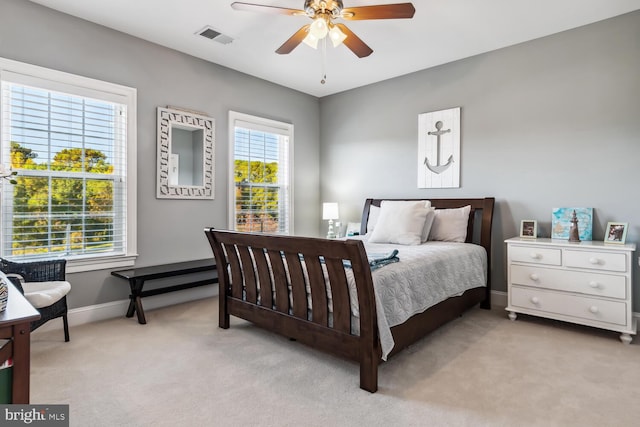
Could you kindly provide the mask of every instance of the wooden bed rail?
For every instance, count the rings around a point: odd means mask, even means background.
[[[229,315],[240,317],[266,329],[360,363],[360,387],[374,393],[377,389],[377,367],[380,357],[375,300],[371,273],[363,243],[356,240],[342,241],[302,237],[265,235],[218,230],[207,228],[205,232],[213,250],[219,274],[220,299],[219,327],[229,329]],[[357,299],[359,331],[352,331],[352,297]],[[355,284],[351,296],[343,260],[350,262]]]

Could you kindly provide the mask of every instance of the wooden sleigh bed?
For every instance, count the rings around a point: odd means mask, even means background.
[[[378,391],[378,364],[382,361],[373,277],[362,240],[333,240],[317,238],[255,234],[218,230],[208,227],[205,232],[213,250],[219,274],[219,327],[226,329],[230,327],[230,316],[242,318],[268,330],[301,342],[312,347],[360,363],[360,387],[370,392]],[[490,279],[491,233],[494,198],[474,199],[429,199],[436,209],[449,209],[471,206],[468,223],[466,242],[480,245],[486,249],[486,286],[469,289],[461,295],[449,298],[391,328],[394,344],[389,356],[393,355],[479,303],[481,308],[490,309]],[[366,234],[371,206],[381,206],[382,199],[367,199],[363,210],[361,234]],[[349,262],[355,284],[350,290],[345,271],[345,262]],[[353,297],[357,300],[358,314],[354,328]],[[384,199],[389,200],[411,200],[407,199]]]

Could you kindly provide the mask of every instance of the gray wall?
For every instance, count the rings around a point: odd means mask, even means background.
[[[138,266],[208,257],[210,252],[201,230],[206,226],[225,227],[227,219],[228,110],[235,110],[295,124],[295,234],[316,235],[327,228],[319,215],[321,201],[339,201],[342,221],[358,221],[365,197],[497,197],[494,229],[493,288],[505,291],[504,239],[517,234],[520,219],[538,219],[540,235],[550,235],[551,208],[565,206],[595,207],[594,238],[602,240],[606,221],[630,222],[628,241],[637,241],[640,234],[640,203],[636,198],[635,185],[639,180],[640,136],[640,11],[581,28],[328,97],[318,99],[21,0],[2,0],[0,7],[0,56],[138,88]],[[216,199],[212,201],[160,200],[155,199],[156,106],[174,105],[209,113],[216,121]],[[457,106],[462,107],[461,189],[417,189],[417,114]],[[126,285],[102,271],[69,275],[74,287],[69,297],[72,308],[123,299],[127,297]],[[636,266],[635,311],[640,311],[640,290]]]
[[[2,0],[0,7],[0,56],[11,59],[137,88],[138,100],[138,158],[137,162],[138,226],[138,266],[211,257],[211,252],[203,232],[205,226],[226,227],[227,221],[228,110],[232,110],[292,123],[295,127],[294,153],[295,217],[295,231],[300,234],[316,235],[320,221],[319,180],[319,103],[317,98],[245,75],[52,10],[23,0]],[[207,113],[216,120],[215,201],[156,200],[156,107],[168,105],[177,106]],[[68,303],[74,308],[128,298],[128,287],[124,281],[110,276],[109,270],[68,275],[73,287]]]
[[[636,12],[555,35],[484,54],[321,99],[321,123],[332,124],[321,128],[321,201],[339,201],[342,221],[358,221],[365,197],[497,197],[497,211],[494,218],[494,247],[492,271],[494,289],[506,291],[505,250],[503,240],[518,234],[521,219],[538,219],[539,235],[549,237],[552,207],[594,207],[594,240],[602,240],[607,221],[630,222],[627,241],[637,242],[640,234],[640,202],[636,188],[640,179],[640,12]],[[461,189],[417,189],[417,114],[460,106],[462,132]],[[637,266],[635,262],[635,311],[640,311],[640,290]]]

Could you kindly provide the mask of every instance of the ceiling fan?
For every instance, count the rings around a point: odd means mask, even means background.
[[[279,54],[288,54],[302,42],[316,49],[318,41],[328,37],[335,47],[342,43],[360,58],[368,56],[374,51],[342,23],[334,23],[335,19],[354,20],[397,19],[413,18],[415,9],[412,3],[401,3],[344,8],[342,0],[304,0],[304,10],[239,2],[232,3],[231,7],[236,10],[252,11],[273,14],[296,16],[307,16],[314,21],[302,27],[281,46],[275,52]]]

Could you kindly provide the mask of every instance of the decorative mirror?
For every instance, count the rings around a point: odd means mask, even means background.
[[[198,199],[214,199],[214,194],[213,178],[214,174],[214,119],[201,114],[185,110],[158,107],[157,114],[157,198]]]

